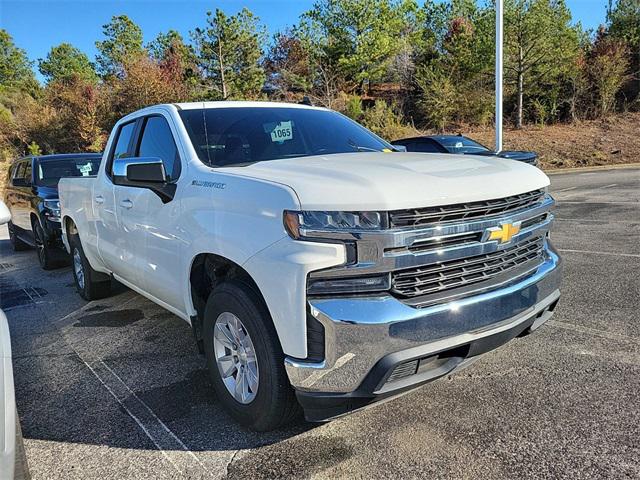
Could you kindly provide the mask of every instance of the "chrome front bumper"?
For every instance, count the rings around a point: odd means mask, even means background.
[[[547,241],[546,258],[533,274],[517,282],[501,288],[451,302],[423,308],[414,308],[389,295],[326,299],[317,298],[309,301],[310,314],[323,325],[325,334],[325,358],[323,362],[314,363],[288,357],[284,362],[291,384],[298,392],[336,394],[359,390],[367,378],[367,385],[374,370],[379,371],[384,360],[402,351],[402,358],[420,357],[470,344],[491,336],[499,336],[501,332],[512,331],[517,328],[533,330],[551,317],[550,305],[554,305],[560,294],[561,268],[560,258]],[[375,379],[371,394],[388,393],[387,389]]]

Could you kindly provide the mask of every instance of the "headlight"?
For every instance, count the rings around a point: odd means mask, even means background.
[[[386,220],[386,216],[379,212],[372,211],[368,212],[349,212],[327,211],[284,211],[284,225],[286,230],[292,238],[297,239],[304,237],[304,230],[337,231],[355,231],[378,230],[385,228],[387,224]]]
[[[60,204],[59,200],[55,199],[45,199],[43,203],[45,210],[44,215],[51,221],[60,222]]]

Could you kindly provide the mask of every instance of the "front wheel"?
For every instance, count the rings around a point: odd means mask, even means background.
[[[284,367],[284,356],[269,314],[266,307],[252,287],[240,282],[226,282],[216,287],[210,295],[205,308],[203,327],[205,355],[214,388],[221,402],[238,422],[258,431],[272,430],[286,424],[300,411],[293,390],[290,385]]]
[[[82,248],[79,237],[75,235],[71,237],[70,244],[71,248],[72,268],[76,289],[82,298],[89,301],[103,298],[109,295],[111,290],[111,282],[109,278],[99,278],[106,275],[96,271],[92,268],[87,259]]]
[[[54,254],[51,247],[48,243],[45,236],[43,228],[38,220],[34,220],[32,225],[38,258],[40,264],[43,269],[48,270],[55,267]]]

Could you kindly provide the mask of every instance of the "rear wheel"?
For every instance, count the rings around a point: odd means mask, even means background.
[[[79,237],[75,234],[70,241],[71,247],[72,267],[75,285],[78,292],[83,298],[89,301],[103,298],[109,295],[111,290],[111,280],[105,274],[98,272],[92,268],[87,259],[82,248]]]
[[[16,228],[11,221],[8,224],[8,228],[10,241],[13,246],[14,251],[23,251],[29,248],[29,245],[18,238],[16,234]]]
[[[210,295],[206,305],[203,324],[204,346],[209,372],[218,397],[229,412],[238,422],[258,431],[272,430],[285,424],[295,417],[300,410],[293,390],[289,383],[284,367],[284,356],[269,314],[259,296],[250,286],[240,282],[226,282],[216,287]]]
[[[52,248],[48,243],[45,236],[43,228],[38,220],[33,220],[33,225],[32,225],[38,258],[40,264],[43,269],[48,270],[53,268],[57,265],[54,260],[55,254],[52,250]]]

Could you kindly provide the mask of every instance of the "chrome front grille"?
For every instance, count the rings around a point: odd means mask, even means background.
[[[404,298],[412,298],[456,289],[480,282],[486,282],[490,284],[492,279],[507,273],[511,274],[522,268],[528,271],[540,265],[543,261],[544,237],[536,237],[524,240],[508,248],[490,253],[441,262],[400,271],[392,272],[392,292],[397,296]],[[517,278],[517,273],[511,277]]]
[[[389,215],[390,225],[393,228],[425,226],[460,221],[467,221],[480,218],[485,219],[494,216],[514,213],[521,210],[532,208],[543,201],[545,194],[543,188],[521,194],[497,199],[432,207],[391,211]]]
[[[395,223],[386,230],[366,232],[347,232],[337,238],[355,246],[354,260],[343,265],[311,272],[310,278],[333,279],[369,276],[391,280],[390,289],[379,290],[381,294],[392,295],[407,305],[418,308],[450,302],[498,288],[532,274],[548,259],[546,239],[554,218],[551,210],[554,204],[553,198],[541,189],[536,191],[501,199],[465,204],[465,218],[454,220],[452,206],[441,207],[446,213],[440,211],[436,216],[440,223],[412,224],[399,228],[398,210],[389,214]],[[502,244],[502,238],[490,240],[490,233],[509,225],[517,230],[508,244]],[[433,222],[435,216],[413,217],[412,222]],[[336,240],[335,232],[326,237]],[[359,292],[344,292],[350,296]],[[419,209],[423,214],[427,209]],[[410,221],[405,217],[403,222]]]

